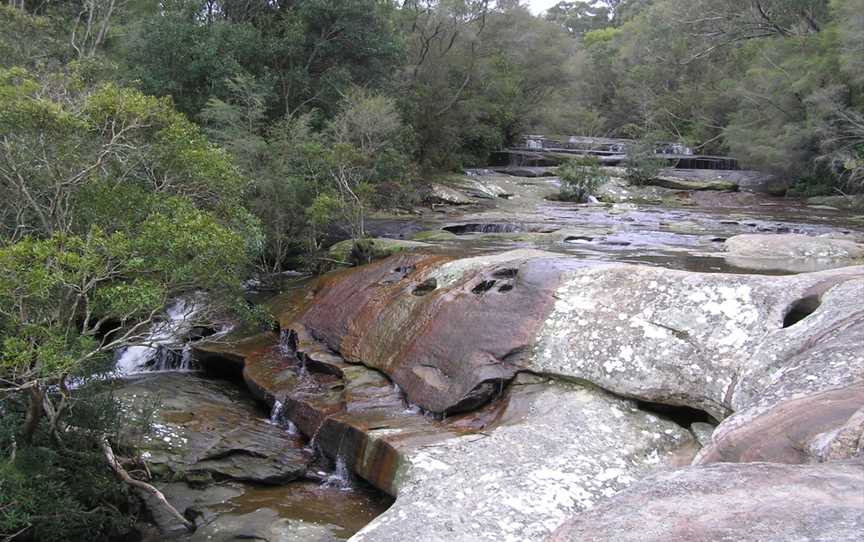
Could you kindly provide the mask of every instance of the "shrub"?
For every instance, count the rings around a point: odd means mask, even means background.
[[[656,155],[656,144],[647,140],[642,140],[632,144],[627,150],[626,171],[626,175],[630,183],[638,186],[646,184],[656,177],[665,164],[664,160]]]
[[[599,159],[593,156],[589,156],[572,160],[561,165],[558,172],[561,182],[560,199],[564,201],[570,201],[582,203],[588,201],[589,196],[593,195],[599,187],[608,181],[608,176],[602,171]]]

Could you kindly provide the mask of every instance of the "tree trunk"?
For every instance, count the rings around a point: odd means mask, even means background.
[[[43,403],[43,393],[38,384],[28,389],[28,406],[24,424],[21,431],[20,442],[25,446],[32,444],[33,438],[40,422],[44,414]]]
[[[150,496],[172,517],[186,528],[189,532],[194,532],[196,528],[194,524],[177,511],[167,500],[163,494],[157,489],[151,485],[139,480],[132,478],[124,468],[118,462],[107,438],[103,436],[101,440],[101,446],[107,462],[110,467],[115,473],[119,479],[136,490],[144,493]]]

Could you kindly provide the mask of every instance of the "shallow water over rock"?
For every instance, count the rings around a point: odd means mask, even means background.
[[[488,174],[480,179],[514,195],[508,199],[487,200],[476,198],[474,205],[439,209],[406,219],[381,219],[370,221],[369,230],[375,236],[424,240],[443,252],[458,255],[475,254],[521,248],[534,248],[575,256],[585,260],[639,263],[689,271],[774,274],[814,271],[839,266],[830,260],[778,265],[767,262],[727,258],[724,241],[741,234],[802,234],[810,236],[831,236],[859,242],[864,241],[864,222],[842,211],[809,207],[800,201],[744,192],[705,192],[651,188],[666,191],[665,196],[649,204],[639,200],[613,204],[576,204],[546,200],[558,192],[557,178],[530,178]]]
[[[198,530],[190,535],[163,523],[164,535],[194,541],[254,538],[284,541],[346,540],[390,506],[392,499],[360,481],[337,485],[327,482],[333,476],[328,463],[317,460],[304,439],[269,419],[263,406],[251,398],[244,387],[233,382],[205,378],[199,374],[162,372],[126,380],[117,393],[128,405],[155,406],[154,431],[143,443],[143,456],[150,470],[157,478],[154,483],[180,512],[196,519]]]

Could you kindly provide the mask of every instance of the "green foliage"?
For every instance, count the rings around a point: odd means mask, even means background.
[[[610,180],[602,169],[599,159],[593,156],[587,156],[582,158],[567,161],[559,167],[558,173],[561,183],[560,198],[565,201],[571,201],[579,203],[586,203],[589,197],[595,194],[598,188]]]
[[[63,433],[63,445],[59,446],[44,427],[36,434],[33,446],[17,449],[14,460],[9,456],[17,429],[22,420],[21,404],[7,398],[0,402],[3,414],[0,418],[0,536],[9,536],[20,531],[23,539],[58,541],[92,539],[107,539],[124,535],[132,526],[138,513],[136,502],[125,485],[118,482],[106,467],[97,443],[103,434],[112,434],[121,446],[117,451],[126,454],[134,453],[134,435],[147,434],[152,406],[134,413],[126,411],[115,401],[109,385],[97,382],[84,385],[68,403],[61,420],[63,425],[74,429]]]
[[[5,5],[0,5],[0,68],[9,68],[15,66],[32,68],[50,65],[60,62],[64,58],[65,46],[58,34],[55,21],[45,17],[32,16],[21,10]]]
[[[637,186],[647,184],[657,176],[665,165],[665,161],[656,155],[657,144],[650,140],[642,140],[633,144],[627,149],[626,176],[631,183]]]
[[[147,94],[171,95],[182,112],[195,116],[214,98],[229,103],[234,90],[230,83],[240,77],[251,78],[266,93],[265,110],[270,121],[276,121],[280,116],[302,114],[316,107],[331,117],[344,90],[355,84],[379,88],[391,74],[401,56],[401,44],[391,23],[392,9],[389,3],[372,0],[339,1],[331,0],[302,0],[297,2],[265,3],[236,10],[231,2],[211,2],[205,16],[203,7],[183,3],[166,5],[166,9],[137,21],[132,27],[131,39],[118,49],[128,69],[128,79],[138,81]]]

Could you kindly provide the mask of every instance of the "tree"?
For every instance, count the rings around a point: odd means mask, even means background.
[[[40,540],[66,536],[49,527],[65,521],[81,531],[109,536],[119,514],[114,486],[96,476],[103,488],[88,495],[67,486],[74,463],[92,471],[94,458],[113,458],[110,440],[118,436],[105,418],[95,414],[88,422],[79,416],[105,397],[89,395],[83,380],[101,364],[109,363],[116,349],[147,342],[149,328],[170,298],[195,290],[211,293],[210,315],[241,307],[240,280],[262,241],[257,222],[240,204],[247,184],[225,152],[211,145],[196,126],[174,110],[169,100],[155,98],[109,83],[89,86],[70,65],[66,73],[33,73],[21,68],[0,69],[0,371],[0,451],[5,453],[0,491],[0,530],[16,535],[29,530]],[[69,513],[62,520],[37,509],[36,502],[52,507],[63,506]],[[35,460],[44,466],[36,480],[28,478]],[[123,475],[116,460],[111,467]]]
[[[84,188],[96,181],[117,187],[132,184],[145,190],[170,195],[182,195],[203,208],[225,210],[228,217],[235,213],[246,183],[225,152],[213,147],[201,134],[198,128],[172,109],[170,101],[145,96],[139,92],[105,83],[90,91],[54,93],[57,89],[38,81],[34,75],[18,68],[0,71],[0,169],[0,192],[6,202],[3,230],[13,241],[29,234],[48,235],[81,231],[76,215],[78,207],[88,205],[81,197],[89,193]],[[82,82],[72,79],[66,88],[73,89]]]
[[[548,10],[545,16],[547,20],[558,24],[565,28],[571,35],[580,37],[589,31],[601,29],[611,25],[611,18],[612,12],[609,5],[598,5],[594,2],[576,1],[571,2],[565,1],[557,4]]]
[[[401,140],[406,134],[393,99],[370,93],[360,88],[353,88],[344,98],[339,112],[330,124],[327,133],[331,145],[328,150],[327,173],[332,182],[342,218],[340,222],[347,227],[351,238],[358,239],[365,237],[365,214],[375,184],[386,179],[385,175],[392,175],[391,165],[398,167],[408,161],[408,156],[401,152]],[[402,172],[396,171],[396,175],[405,175],[404,167]]]

